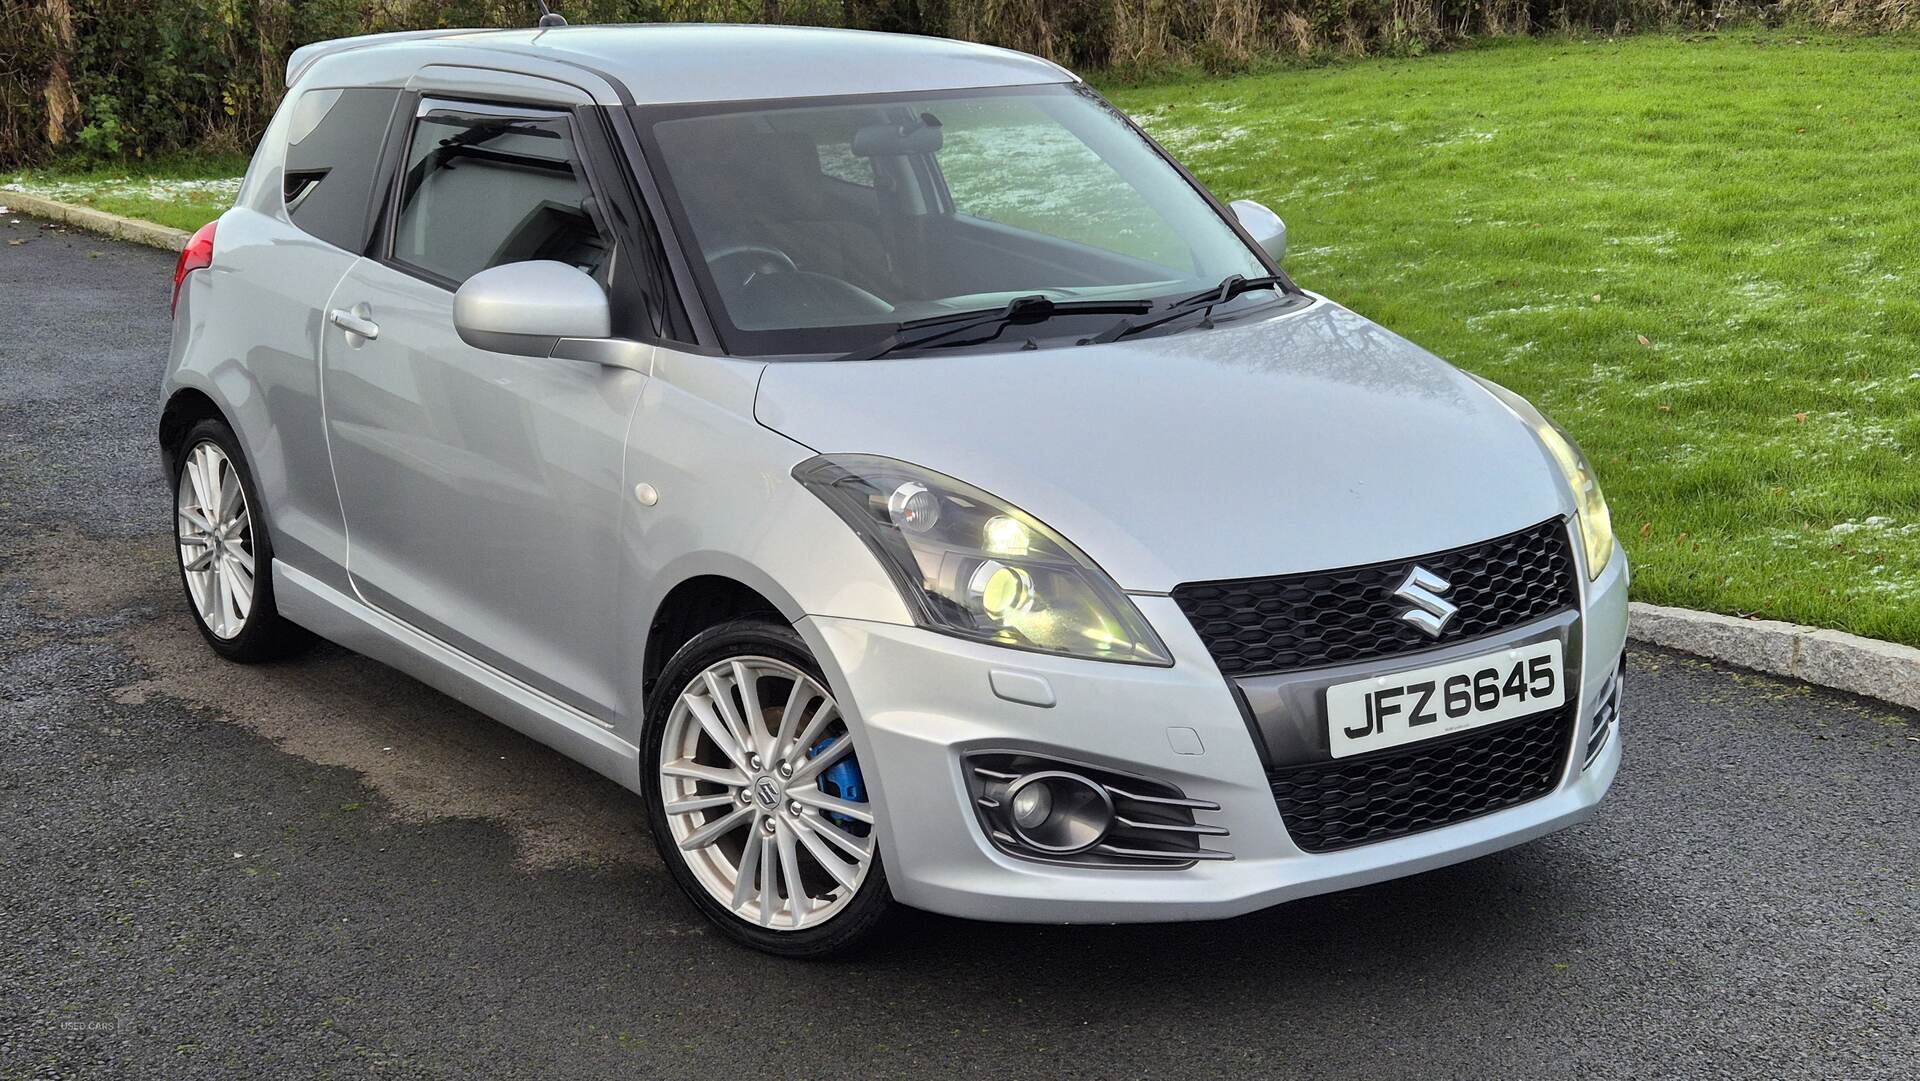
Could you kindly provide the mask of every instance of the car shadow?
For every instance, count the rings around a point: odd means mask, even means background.
[[[891,947],[910,939],[911,963],[1020,968],[1040,961],[1095,957],[1123,966],[1135,979],[1177,978],[1201,969],[1212,974],[1254,968],[1264,971],[1333,971],[1384,963],[1413,966],[1460,956],[1484,942],[1526,934],[1529,923],[1562,923],[1606,893],[1605,884],[1586,874],[1586,860],[1564,861],[1571,846],[1550,838],[1479,859],[1391,881],[1288,902],[1247,915],[1219,921],[1071,926],[997,925],[914,912]],[[869,959],[886,963],[884,944]]]

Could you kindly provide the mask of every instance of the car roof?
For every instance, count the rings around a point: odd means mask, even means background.
[[[687,103],[883,93],[1072,82],[1077,77],[1049,61],[1009,50],[940,38],[813,27],[694,24],[644,24],[505,30],[442,30],[373,35],[315,43],[296,50],[287,65],[290,86],[319,59],[346,52],[370,61],[373,53],[409,53],[449,63],[458,52],[460,62],[512,70],[517,60],[550,62],[586,70],[620,83],[635,104]]]

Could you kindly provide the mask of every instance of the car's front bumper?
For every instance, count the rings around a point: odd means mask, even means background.
[[[1175,657],[1171,669],[1056,658],[971,643],[918,628],[812,616],[799,624],[851,719],[877,820],[890,886],[902,903],[957,916],[1017,922],[1133,922],[1223,918],[1296,898],[1380,881],[1476,857],[1546,834],[1585,817],[1609,789],[1621,760],[1618,726],[1589,762],[1586,750],[1594,715],[1617,671],[1627,625],[1625,556],[1617,551],[1607,570],[1586,591],[1578,632],[1580,691],[1578,716],[1564,774],[1548,794],[1529,802],[1429,831],[1321,854],[1304,852],[1289,839],[1247,720],[1188,619],[1164,595],[1133,598]],[[1198,820],[1230,831],[1205,843],[1233,858],[1176,867],[1098,869],[1035,861],[1002,852],[988,839],[974,811],[963,772],[963,754],[986,749],[1028,752],[1151,777],[1221,807]],[[995,672],[1043,679],[1055,704],[1043,707],[1002,698],[990,683]]]

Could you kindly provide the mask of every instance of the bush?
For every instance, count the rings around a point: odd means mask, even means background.
[[[77,142],[87,157],[96,161],[119,159],[123,150],[122,136],[124,129],[118,117],[119,102],[112,95],[101,95],[89,103],[86,113],[88,120],[78,133]]]

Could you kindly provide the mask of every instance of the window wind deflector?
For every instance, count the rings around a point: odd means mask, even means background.
[[[482,120],[456,134],[439,140],[435,149],[420,159],[406,174],[403,191],[403,202],[410,200],[428,174],[443,167],[450,167],[460,157],[483,158],[497,163],[527,167],[548,172],[570,172],[571,168],[566,161],[493,150],[482,145],[509,134],[544,139],[561,140],[560,135],[521,118],[500,117]]]
[[[902,350],[934,345],[973,331],[991,328],[991,332],[969,341],[991,340],[1008,326],[1037,324],[1059,315],[1088,314],[1140,315],[1152,311],[1152,303],[1142,300],[1099,300],[1058,302],[1037,294],[1013,298],[1003,308],[966,311],[900,323],[894,332],[869,345],[844,354],[838,360],[869,360]]]
[[[439,141],[439,146],[445,150],[478,145],[498,138],[507,134],[523,135],[537,138],[558,139],[554,133],[529,123],[523,118],[502,117],[482,120],[460,132]]]
[[[1214,288],[1169,302],[1155,313],[1153,318],[1142,321],[1126,318],[1099,334],[1087,340],[1085,344],[1104,344],[1145,331],[1195,312],[1209,312],[1216,306],[1252,290],[1266,288],[1284,288],[1282,278],[1270,275],[1250,278],[1236,274],[1228,277]]]

